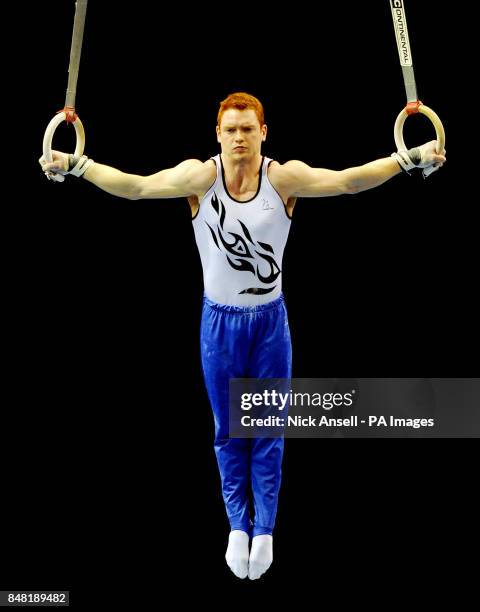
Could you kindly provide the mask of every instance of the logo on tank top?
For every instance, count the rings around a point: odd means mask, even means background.
[[[244,223],[237,218],[239,228],[238,233],[226,231],[224,227],[226,212],[223,202],[214,193],[210,203],[218,218],[215,228],[205,222],[209,228],[214,242],[218,249],[224,252],[228,263],[234,271],[252,272],[256,281],[264,285],[270,285],[276,281],[281,271],[276,261],[273,247],[267,243],[254,240],[250,231]],[[264,286],[253,286],[244,288],[239,294],[267,294],[275,290],[276,284],[270,287]],[[266,208],[269,204],[267,200],[262,199],[262,210],[273,210],[273,208]],[[260,257],[263,272],[267,268],[267,273],[263,275],[258,262]]]
[[[264,198],[262,198],[262,210],[275,210],[275,207],[270,206],[270,205],[269,201]]]

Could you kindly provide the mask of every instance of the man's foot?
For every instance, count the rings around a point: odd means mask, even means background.
[[[230,532],[228,545],[225,557],[228,565],[234,574],[238,577],[243,579],[247,577],[248,573],[249,551],[249,537],[246,532],[239,530],[234,530]]]
[[[249,561],[248,575],[251,580],[259,579],[269,568],[273,560],[273,537],[270,535],[259,535],[254,537],[253,538]]]

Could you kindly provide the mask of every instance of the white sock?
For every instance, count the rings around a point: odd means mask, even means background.
[[[264,534],[253,537],[249,561],[248,577],[252,580],[260,578],[262,574],[266,572],[270,566],[273,560],[273,536]]]
[[[230,532],[228,545],[225,557],[228,565],[235,575],[240,578],[246,578],[248,573],[249,547],[249,537],[246,532],[239,530],[234,530]]]

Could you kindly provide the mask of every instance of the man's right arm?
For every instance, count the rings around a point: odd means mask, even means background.
[[[143,176],[126,173],[112,167],[95,162],[88,167],[82,176],[87,180],[106,192],[116,196],[133,200],[142,199],[155,199],[185,197],[202,194],[207,191],[213,181],[212,174],[215,170],[212,164],[205,163],[194,159],[184,161],[172,168],[166,169],[149,176]],[[60,171],[65,172],[68,167],[68,155],[57,151],[53,151],[53,162],[45,163],[42,159],[40,162],[44,171]]]
[[[154,199],[188,197],[202,191],[205,184],[205,192],[210,185],[208,177],[210,173],[205,171],[204,165],[200,160],[190,159],[182,162],[175,167],[163,170],[148,176],[143,176],[128,174],[102,164],[94,163],[84,174],[85,179],[111,194],[133,200],[142,199]]]
[[[115,196],[134,200],[138,198],[139,183],[142,177],[137,175],[125,173],[112,167],[98,163],[94,163],[83,173],[83,178],[92,183],[101,189]]]

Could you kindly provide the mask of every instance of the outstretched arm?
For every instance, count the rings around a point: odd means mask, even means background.
[[[277,170],[278,184],[284,195],[300,197],[317,197],[356,193],[377,187],[402,171],[398,162],[393,157],[389,157],[376,160],[363,165],[339,171],[317,168],[313,168],[302,162],[294,160],[286,163]],[[442,165],[446,160],[443,150],[442,155],[437,155],[435,151],[436,141],[432,141],[416,149],[417,167],[427,167],[431,165]]]
[[[166,169],[152,175],[144,176],[126,173],[112,167],[98,163],[91,164],[83,174],[84,178],[101,189],[116,196],[133,200],[146,199],[174,198],[195,195],[203,190],[207,190],[211,182],[210,177],[212,165],[207,166],[199,160],[191,159],[183,162],[172,168]],[[52,163],[47,163],[41,158],[40,163],[44,172],[59,172],[63,174],[68,173],[72,161],[67,154],[52,150],[53,159]]]
[[[98,163],[93,163],[86,171],[83,176],[86,180],[92,183],[101,189],[115,196],[133,200],[138,199],[139,187],[142,177],[137,175],[126,173],[112,167]]]

